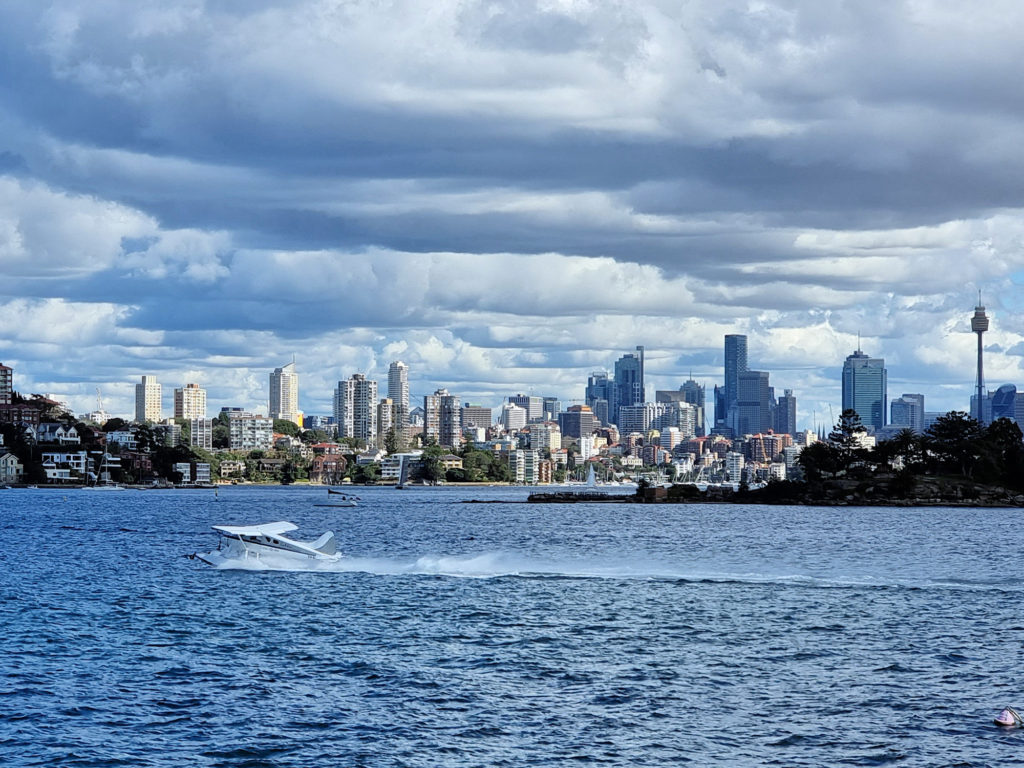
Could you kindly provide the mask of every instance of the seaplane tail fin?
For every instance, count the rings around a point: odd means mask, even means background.
[[[321,536],[314,542],[310,546],[325,555],[333,555],[337,553],[336,542],[333,531],[328,531]]]

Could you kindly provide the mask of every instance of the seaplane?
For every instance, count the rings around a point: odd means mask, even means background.
[[[197,554],[193,556],[218,568],[234,561],[257,561],[269,567],[279,564],[289,565],[306,564],[317,561],[332,562],[339,560],[344,556],[338,552],[333,532],[328,531],[312,542],[301,542],[282,535],[295,530],[299,527],[287,520],[246,526],[215,525],[211,527],[221,535],[217,550],[204,554]]]

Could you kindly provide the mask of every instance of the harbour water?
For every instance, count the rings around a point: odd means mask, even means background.
[[[990,722],[1004,705],[1024,705],[1024,511],[1012,510],[521,504],[526,488],[361,489],[358,508],[317,507],[327,493],[310,488],[231,488],[214,491],[145,491],[102,494],[41,489],[0,491],[0,622],[4,663],[0,675],[0,764],[7,766],[221,766],[234,768],[331,766],[870,766],[1006,766],[1024,760],[1024,731],[1001,731]],[[217,545],[209,525],[281,520],[300,523],[299,539],[335,529],[346,560],[319,571],[216,570],[184,556]],[[470,497],[501,503],[465,504]]]

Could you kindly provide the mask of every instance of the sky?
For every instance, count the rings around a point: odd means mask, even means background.
[[[169,412],[172,388],[194,381],[207,389],[210,412],[231,405],[266,411],[270,370],[296,359],[304,412],[329,415],[335,382],[359,372],[384,383],[392,359],[408,363],[414,399],[444,386],[465,401],[495,406],[515,392],[561,397],[565,407],[581,399],[588,374],[645,345],[649,396],[694,377],[711,388],[722,380],[723,334],[747,333],[750,367],[770,371],[774,388],[795,390],[800,428],[831,423],[839,414],[842,360],[857,348],[887,361],[890,397],[923,392],[927,411],[966,410],[975,381],[976,340],[968,324],[980,291],[992,323],[985,339],[987,384],[1024,383],[1024,154],[1021,150],[1024,3],[989,0],[967,5],[945,0],[628,0],[13,0],[0,5],[0,362],[14,368],[16,390],[56,395],[78,413],[96,409],[98,390],[109,413],[129,416],[140,375],[158,376]]]

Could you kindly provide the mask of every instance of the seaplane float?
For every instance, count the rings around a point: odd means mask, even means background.
[[[204,554],[195,553],[194,557],[219,568],[232,562],[254,560],[270,567],[277,565],[306,565],[316,562],[336,562],[344,556],[337,549],[334,533],[329,530],[313,542],[304,542],[289,538],[283,535],[299,528],[295,524],[285,521],[280,521],[254,525],[242,526],[215,525],[211,527],[220,534],[217,550]]]

